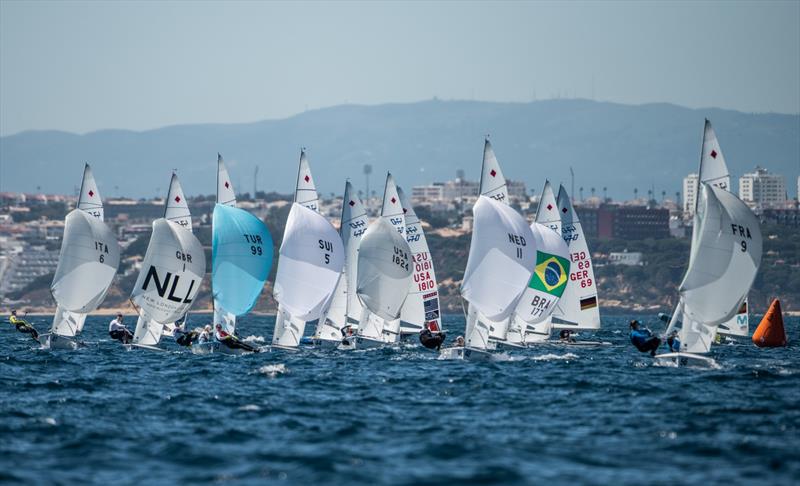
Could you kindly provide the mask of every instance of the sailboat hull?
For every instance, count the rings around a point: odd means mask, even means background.
[[[73,337],[63,336],[57,334],[50,333],[39,336],[39,340],[43,349],[60,350],[74,350],[85,346],[85,344]]]
[[[699,367],[716,368],[718,365],[715,360],[709,357],[692,353],[678,352],[657,355],[653,358],[657,364],[671,366],[686,366]]]

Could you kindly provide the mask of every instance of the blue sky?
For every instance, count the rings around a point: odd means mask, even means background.
[[[242,122],[285,117],[310,109],[346,103],[371,104],[414,101],[430,98],[523,101],[561,97],[577,97],[628,103],[669,102],[691,107],[720,107],[752,112],[800,113],[800,2],[600,2],[559,4],[546,2],[343,3],[177,2],[0,2],[0,135],[32,129],[56,129],[82,133],[103,128],[147,129],[181,123]]]

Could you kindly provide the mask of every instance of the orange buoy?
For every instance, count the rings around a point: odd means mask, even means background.
[[[783,321],[780,303],[778,299],[774,299],[765,315],[752,336],[753,343],[758,347],[778,347],[787,346],[787,338]]]

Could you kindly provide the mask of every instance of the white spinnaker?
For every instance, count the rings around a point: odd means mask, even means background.
[[[560,185],[557,201],[558,208],[561,213],[562,227],[562,235],[569,248],[570,271],[568,284],[552,315],[553,327],[557,329],[588,330],[595,330],[601,327],[597,290],[590,253],[581,224],[564,187]]]
[[[469,255],[461,289],[461,296],[469,302],[468,317],[474,316],[477,325],[468,326],[467,345],[471,347],[486,348],[490,324],[482,325],[483,318],[494,323],[507,322],[529,280],[536,256],[532,232],[525,219],[510,206],[481,195],[473,208],[474,222]]]
[[[173,172],[166,201],[166,206],[164,218],[168,220],[176,223],[188,230],[192,232],[192,220],[191,215],[183,190],[176,174]]]
[[[236,200],[235,191],[223,158],[218,152],[217,190],[216,197],[216,203],[234,207],[236,207]],[[217,325],[221,325],[224,330],[232,334],[235,332],[236,320],[236,314],[225,311],[214,298],[213,328],[215,333]]]
[[[688,352],[699,353],[708,352],[718,325],[736,315],[755,278],[760,265],[762,250],[762,239],[758,219],[746,205],[734,195],[721,188],[701,183],[695,220],[696,236],[693,240],[689,266],[679,289],[683,318],[683,324],[680,335],[681,349]]]
[[[280,319],[276,324],[273,344],[281,346],[296,347],[303,335],[306,322],[323,317],[326,308],[337,285],[344,263],[344,251],[341,237],[327,219],[315,211],[298,203],[293,203],[288,217],[280,254],[274,288],[274,297],[278,301],[281,315],[290,319]]]
[[[331,341],[339,341],[342,337],[341,330],[347,325],[347,280],[346,275],[342,272],[323,317],[320,318],[314,333],[315,338]]]
[[[305,150],[301,150],[294,202],[299,204],[314,211],[318,211],[319,199],[309,165]]]
[[[717,187],[730,191],[730,175],[726,164],[717,137],[710,122],[707,118],[705,121],[702,148],[701,161],[699,175],[699,181]]]
[[[133,342],[137,344],[154,345],[159,342],[164,324],[176,322],[188,311],[200,287],[205,274],[206,263],[202,245],[192,233],[177,223],[161,218],[153,222],[153,230],[140,272],[131,295],[131,300],[139,312],[139,316]]]
[[[550,315],[555,309],[567,285],[570,273],[569,250],[561,235],[545,225],[534,222],[531,226],[536,253],[535,267],[527,286],[518,302],[511,321],[508,340],[514,342],[525,342],[526,334],[532,334],[531,341],[536,341],[539,334],[545,330],[549,331],[551,324]]]
[[[407,296],[412,274],[410,249],[404,237],[384,218],[378,218],[368,228],[361,241],[358,253],[357,280],[356,291],[364,307],[359,329],[359,335],[369,339],[393,342],[398,339],[400,310]],[[369,314],[373,314],[387,325],[368,326],[364,324],[372,321]],[[393,321],[397,321],[395,330]]]
[[[746,298],[735,316],[719,325],[718,330],[718,334],[730,336],[743,337],[749,336],[749,320],[748,299]]]
[[[481,175],[480,186],[480,194],[502,202],[508,203],[508,193],[507,184],[493,150],[491,143],[486,139],[485,141]]]
[[[120,249],[114,234],[102,221],[82,210],[77,209],[70,212],[66,217],[64,234],[58,264],[50,290],[61,308],[72,312],[85,314],[95,310],[103,300],[116,273],[119,263]]]
[[[441,330],[441,320],[438,287],[432,258],[421,223],[408,199],[399,187],[398,192],[405,214],[406,232],[406,238],[412,253],[413,274],[409,294],[401,310],[401,332],[412,333],[420,331],[425,323],[429,324],[430,329],[435,332]]]

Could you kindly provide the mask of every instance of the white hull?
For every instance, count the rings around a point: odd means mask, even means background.
[[[39,336],[39,341],[41,344],[43,349],[62,350],[74,350],[85,346],[84,342],[79,341],[74,337],[62,336],[57,334],[48,333]]]
[[[464,348],[464,358],[473,361],[490,361],[494,358],[490,350],[483,349],[468,348]]]
[[[718,367],[718,365],[715,360],[709,357],[697,354],[682,352],[677,352],[673,353],[668,353],[657,355],[653,358],[657,364],[663,365],[703,367],[713,368]]]
[[[206,354],[210,354],[214,353],[215,348],[218,347],[218,343],[208,342],[202,343],[194,343],[191,347],[191,352],[194,354],[200,354],[198,355]]]
[[[371,349],[380,348],[390,344],[380,340],[375,340],[360,336],[357,338],[356,345],[356,349]]]
[[[465,347],[451,347],[441,349],[439,353],[439,359],[446,360],[461,360],[465,359]]]
[[[124,344],[123,346],[130,351],[136,349],[143,349],[152,351],[167,352],[167,350],[156,346],[151,345],[135,344]]]

